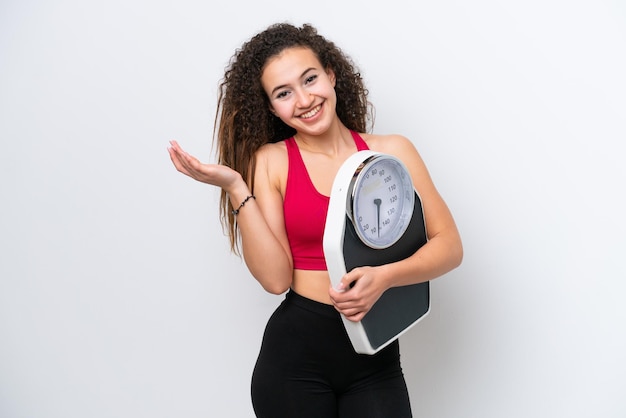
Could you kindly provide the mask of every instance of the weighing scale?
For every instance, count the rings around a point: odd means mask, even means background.
[[[355,153],[344,162],[336,175],[331,193],[323,240],[324,253],[332,285],[336,287],[346,273],[356,267],[382,265],[402,260],[412,255],[427,242],[427,237],[421,201],[413,185],[409,172],[400,160],[387,154],[366,150]],[[348,335],[356,352],[363,354],[374,354],[392,342],[427,315],[430,309],[429,281],[416,284],[391,288],[383,294],[361,321],[355,322],[341,316]]]

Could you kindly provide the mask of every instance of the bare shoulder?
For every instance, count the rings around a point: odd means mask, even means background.
[[[275,163],[279,163],[281,159],[287,160],[287,154],[286,147],[284,141],[282,141],[275,143],[268,143],[264,145],[256,152],[256,156],[258,160],[263,160],[268,161],[273,164]]]
[[[288,169],[288,157],[285,143],[282,141],[275,143],[269,143],[262,146],[256,153],[256,160],[257,164],[256,171],[257,182],[263,178],[269,184],[277,188],[282,191],[286,182],[286,178]]]
[[[409,164],[416,160],[422,161],[417,150],[413,143],[405,136],[398,134],[390,134],[386,135],[374,134],[361,134],[361,135],[371,150],[396,156],[408,164]]]
[[[362,136],[371,150],[395,156],[405,164],[411,173],[412,178],[416,188],[425,194],[428,192],[436,192],[426,165],[418,151],[412,142],[407,137],[398,134],[382,135],[372,135],[368,134]]]

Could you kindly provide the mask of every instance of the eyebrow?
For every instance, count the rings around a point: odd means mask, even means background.
[[[300,76],[300,78],[304,77],[307,73],[313,70],[317,70],[316,69],[315,67],[309,67],[311,68],[307,68],[305,71],[304,70]],[[276,91],[281,89],[287,87],[287,84],[286,84],[275,87],[271,92],[271,94],[274,94]]]

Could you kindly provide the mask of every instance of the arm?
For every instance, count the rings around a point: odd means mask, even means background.
[[[277,166],[276,162],[280,157],[276,148],[264,147],[258,152],[255,176],[255,191],[256,199],[253,204],[259,209],[245,215],[243,208],[237,217],[242,240],[242,252],[247,265],[252,274],[269,293],[279,294],[285,292],[291,285],[293,274],[293,262],[284,223],[283,200],[278,181],[279,175],[272,171]],[[245,188],[242,192],[237,193],[238,197],[231,195],[231,202],[236,208],[247,195],[249,189]]]
[[[237,216],[237,224],[241,234],[241,242],[244,259],[251,273],[268,293],[281,294],[290,287],[293,273],[291,257],[283,221],[282,198],[279,188],[272,182],[267,161],[268,152],[259,152],[257,164],[255,189],[256,199],[248,200]],[[251,194],[250,189],[239,173],[225,166],[216,164],[204,164],[183,150],[174,140],[168,150],[171,159],[178,171],[198,181],[219,187],[228,193],[232,205],[236,208]]]
[[[409,169],[414,185],[422,200],[428,238],[428,242],[410,257],[401,261],[380,266],[355,268],[343,277],[338,290],[330,288],[330,296],[338,310],[351,320],[360,321],[382,294],[386,290],[392,287],[413,284],[434,279],[457,267],[462,262],[463,252],[460,236],[453,218],[446,204],[434,186],[424,162],[411,142],[400,136],[390,136],[380,140],[376,139],[371,141],[370,148],[393,155],[401,159]],[[357,283],[350,289],[351,282]]]

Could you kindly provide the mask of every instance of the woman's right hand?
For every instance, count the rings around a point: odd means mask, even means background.
[[[218,186],[228,192],[230,189],[234,188],[237,182],[241,181],[241,175],[236,171],[224,165],[216,164],[206,164],[202,163],[196,158],[183,150],[176,141],[170,141],[170,146],[168,150],[171,160],[178,171],[198,181],[212,185]]]

